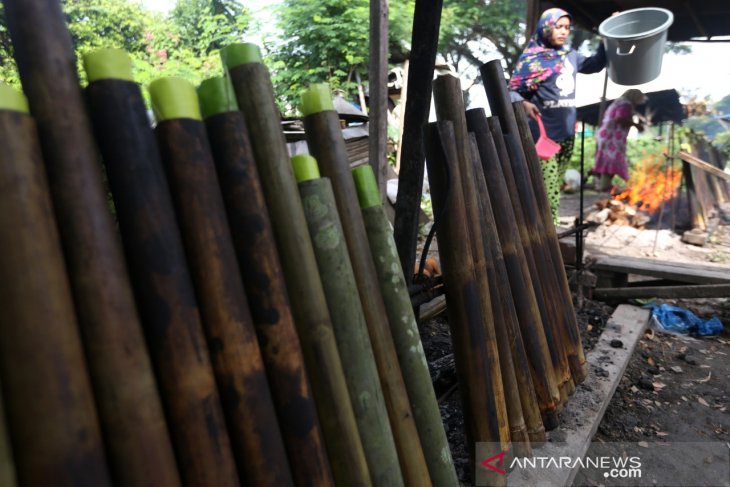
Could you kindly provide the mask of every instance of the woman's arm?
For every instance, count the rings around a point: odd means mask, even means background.
[[[537,106],[526,99],[519,93],[515,91],[510,91],[510,98],[513,103],[515,102],[522,101],[527,114],[531,119],[537,120],[537,117],[541,115]]]
[[[578,72],[588,74],[600,72],[606,65],[606,56],[604,43],[601,41],[595,54],[589,57],[584,56],[577,52],[578,68]]]

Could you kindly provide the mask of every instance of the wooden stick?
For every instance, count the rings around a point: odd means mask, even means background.
[[[726,181],[730,181],[730,175],[721,170],[707,162],[684,151],[680,151],[676,153],[675,157],[677,157],[688,163],[693,165],[712,175],[722,179]]]
[[[0,138],[4,142],[0,154],[0,288],[0,301],[4,305],[0,322],[0,373],[7,424],[9,428],[18,483],[32,485],[111,485],[104,456],[100,429],[75,314],[74,307],[40,152],[36,126],[28,113],[0,109]]]
[[[162,445],[169,441],[151,366],[115,224],[109,211],[108,194],[103,183],[101,167],[77,74],[74,50],[59,1],[4,1],[6,22],[13,44],[21,80],[29,100],[30,112],[36,120],[52,198],[79,325],[102,428],[110,446],[110,467],[116,483],[158,483],[146,474],[151,458],[143,458],[149,445]],[[160,468],[161,482],[172,478],[169,455],[160,450]],[[48,477],[51,483],[63,483],[63,479]],[[45,483],[31,481],[20,475],[21,483]],[[139,427],[142,420],[149,426],[145,429]]]
[[[269,483],[293,485],[286,454],[278,425],[259,347],[240,275],[213,159],[203,123],[199,112],[159,118],[155,131],[158,139],[184,246],[200,307],[203,326],[230,436],[234,458],[245,483]],[[160,105],[157,86],[174,88],[178,103],[187,98],[197,106],[198,98],[189,82],[170,86],[171,78],[154,81],[150,88],[153,107],[159,111]]]
[[[294,316],[333,473],[335,483],[345,485],[362,485],[370,482],[363,450],[359,438],[351,434],[357,428],[327,306],[303,209],[300,199],[290,197],[298,192],[286,147],[269,73],[263,64],[257,47],[250,44],[234,44],[225,48],[222,53],[236,94],[238,104],[246,119],[257,167],[270,215]]]
[[[5,409],[3,405],[2,390],[0,386],[0,485],[11,487],[17,486],[17,479],[15,467],[13,460],[13,456],[6,422]]]
[[[536,388],[540,389],[545,410],[555,410],[555,405],[550,391],[550,378],[557,397],[558,393],[551,367],[540,316],[533,288],[529,283],[529,274],[506,184],[495,145],[490,132],[483,108],[466,111],[467,127],[475,135],[481,161],[483,178],[487,186],[499,241],[497,260],[497,272],[507,276],[507,287],[504,296],[515,314],[516,320],[507,321],[513,360],[515,366],[523,413],[531,443],[542,444],[545,440],[545,429],[540,415],[541,405],[536,394]],[[527,359],[526,345],[533,360]]]
[[[370,476],[375,485],[404,485],[395,444],[379,379],[378,372],[357,287],[331,185],[328,179],[317,177],[316,162],[311,156],[300,155],[293,158],[300,193],[330,313],[350,395],[354,399],[353,406]]]
[[[628,287],[618,288],[596,288],[594,291],[594,298],[604,300],[622,298],[697,298],[724,297],[730,294],[730,284],[710,284],[706,285],[690,285],[656,286]]]
[[[497,268],[504,265],[494,217],[474,134],[470,134],[474,180],[477,191],[479,213],[480,235],[487,263],[486,269],[494,320],[494,326],[499,352],[500,368],[505,397],[510,435],[514,454],[521,457],[532,456],[532,451],[522,409],[520,394],[517,382],[513,353],[507,328],[515,326],[515,311],[509,287],[509,281],[505,271],[500,273]],[[526,363],[521,365],[527,367]]]
[[[394,235],[407,285],[412,284],[412,273],[416,260],[416,246],[418,231],[418,224],[424,172],[425,148],[423,137],[424,129],[428,121],[432,95],[432,84],[438,41],[443,0],[416,0],[414,12],[412,36],[411,49],[409,58],[408,95],[405,108],[403,133],[400,144],[402,146],[400,164],[398,198],[395,205]]]
[[[337,114],[334,110],[327,85],[315,85],[303,95],[304,124],[309,150],[318,162],[323,176],[331,179],[337,205],[370,337],[393,433],[395,439],[403,475],[407,485],[430,485],[428,470],[412,412],[396,351],[364,224],[346,153],[344,141]]]
[[[381,201],[378,197],[376,182],[369,166],[361,166],[353,170],[359,201],[369,241],[393,336],[416,424],[431,478],[434,484],[440,486],[457,486],[458,482],[437,402],[413,309],[393,237],[392,230]]]
[[[205,121],[223,195],[238,262],[256,331],[260,338],[261,350],[293,476],[296,485],[332,485],[333,481],[312,393],[306,374],[303,355],[291,310],[268,211],[259,179],[244,117],[240,111],[225,111],[207,116]]]
[[[480,301],[480,289],[475,276],[474,264],[465,214],[465,208],[452,121],[443,121],[430,124],[425,135],[428,172],[435,214],[441,215],[439,231],[439,254],[443,270],[450,330],[453,342],[454,356],[464,416],[467,443],[471,446],[475,442],[487,442],[487,454],[498,454],[502,449],[495,416],[486,412],[495,410],[489,398],[492,394],[490,364],[486,348],[486,328],[483,324],[484,317]],[[505,485],[504,476],[487,472],[488,485]],[[475,468],[475,449],[469,448],[471,465]]]

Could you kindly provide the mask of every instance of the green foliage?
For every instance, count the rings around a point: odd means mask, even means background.
[[[513,67],[523,48],[526,2],[522,0],[444,0],[439,46],[440,52],[445,53],[448,61],[454,65],[458,72],[462,72],[469,67],[475,67],[486,61],[488,56],[498,52],[505,60],[508,71],[512,71]]]

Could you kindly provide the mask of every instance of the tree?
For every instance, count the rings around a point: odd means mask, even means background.
[[[181,42],[197,56],[205,56],[231,42],[239,41],[245,31],[250,20],[249,11],[237,0],[178,0],[170,16],[170,20],[173,24],[175,33],[179,35]]]

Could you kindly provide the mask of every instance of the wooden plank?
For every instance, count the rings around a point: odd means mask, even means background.
[[[690,264],[624,256],[599,256],[592,266],[593,270],[609,271],[620,273],[650,276],[687,283],[704,284],[715,284],[730,283],[730,269],[726,267]]]
[[[377,178],[381,199],[384,204],[387,198],[386,191],[388,159],[387,154],[387,121],[388,109],[387,105],[388,95],[387,81],[388,71],[388,0],[370,0],[370,36],[369,93],[370,97],[369,126],[369,161]]]
[[[627,305],[620,305],[614,312],[594,348],[585,357],[592,371],[583,384],[579,386],[566,404],[561,416],[562,420],[560,426],[548,435],[553,436],[557,432],[564,433],[564,439],[559,442],[547,441],[539,451],[539,456],[555,458],[564,457],[583,458],[599,425],[637,344],[648,322],[649,310]],[[579,467],[574,468],[554,468],[513,470],[508,477],[508,486],[538,485],[543,486],[556,486],[571,485]],[[611,347],[611,340],[620,340],[624,345],[620,348]],[[601,376],[593,372],[599,368],[603,370]]]
[[[715,176],[730,182],[730,175],[709,163],[690,154],[684,151],[680,151],[675,155],[684,161],[709,173]]]
[[[622,298],[699,298],[722,297],[730,296],[730,284],[709,284],[705,285],[671,286],[624,287],[622,288],[599,288],[595,289],[593,295],[594,299],[602,300]]]

